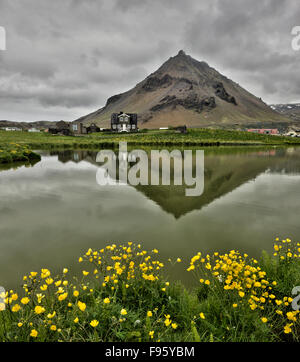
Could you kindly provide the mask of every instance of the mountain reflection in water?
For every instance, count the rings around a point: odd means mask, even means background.
[[[96,162],[96,152],[86,150],[41,152],[42,160],[34,165],[8,165],[0,167],[0,284],[7,289],[19,287],[23,274],[46,267],[58,273],[64,266],[79,272],[78,257],[90,247],[99,249],[111,242],[120,243],[129,241],[140,242],[146,250],[159,249],[162,260],[182,258],[183,263],[168,271],[170,279],[180,279],[190,284],[190,275],[185,270],[190,257],[197,252],[223,252],[233,249],[258,257],[263,249],[272,250],[272,242],[277,236],[300,240],[299,210],[300,200],[300,148],[293,147],[285,148],[205,148],[205,178],[204,193],[197,197],[185,197],[185,186],[99,186],[96,182],[96,173],[99,166]]]
[[[156,186],[149,185],[145,186],[139,185],[134,187],[159,205],[162,209],[178,218],[185,214],[194,210],[198,210],[224,195],[234,190],[245,183],[255,179],[258,176],[266,172],[271,173],[277,173],[289,175],[295,175],[300,174],[300,148],[272,149],[251,150],[243,148],[229,149],[219,148],[205,151],[205,166],[204,191],[202,195],[198,197],[186,197],[185,192],[187,185],[178,186],[174,185],[166,186],[162,185]],[[96,160],[97,152],[80,150],[74,151],[69,150],[50,153],[58,156],[58,159],[61,163],[86,161],[96,166],[100,167]],[[171,176],[174,170],[171,166]],[[149,175],[150,173],[150,160],[149,162]],[[118,151],[114,152],[118,157]]]

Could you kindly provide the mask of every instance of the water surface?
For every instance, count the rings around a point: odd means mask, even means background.
[[[91,151],[78,151],[42,152],[42,160],[31,167],[22,165],[12,168],[7,167],[0,170],[0,284],[7,289],[18,287],[24,274],[42,267],[49,267],[55,272],[67,267],[77,270],[79,256],[89,248],[100,248],[111,242],[139,242],[147,249],[159,248],[163,259],[182,257],[185,263],[198,251],[209,252],[237,249],[256,257],[265,249],[270,251],[275,237],[289,237],[300,241],[299,207],[300,203],[300,148],[262,148],[222,148],[205,150],[205,191],[200,197],[185,197],[185,186],[115,186],[100,187],[96,182],[96,173],[99,166],[96,162],[96,153]],[[183,266],[170,270],[170,278],[179,278],[188,284],[188,274],[183,272]]]

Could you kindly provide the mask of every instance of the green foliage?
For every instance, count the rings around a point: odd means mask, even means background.
[[[9,142],[11,143],[0,143],[0,164],[16,162],[30,162],[35,161],[40,159],[40,155],[37,154],[32,151],[26,146],[18,144],[14,142]]]
[[[299,311],[293,311],[291,307],[291,288],[300,284],[300,243],[294,244],[287,238],[274,246],[275,252],[273,256],[263,252],[261,259],[257,261],[235,251],[222,255],[215,253],[211,256],[202,256],[200,252],[192,258],[188,270],[195,274],[199,282],[198,287],[191,291],[187,289],[179,282],[167,282],[163,275],[163,264],[156,259],[157,251],[148,252],[131,243],[118,246],[114,244],[98,251],[90,250],[78,261],[87,263],[82,272],[83,278],[73,277],[72,281],[67,278],[68,272],[65,268],[60,276],[53,277],[48,269],[42,269],[40,273],[32,272],[24,277],[24,296],[11,291],[5,295],[6,309],[0,313],[0,341],[175,341],[213,342],[218,341],[300,341]]]

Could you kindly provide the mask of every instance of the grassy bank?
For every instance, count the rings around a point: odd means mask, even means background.
[[[40,159],[40,155],[39,155],[32,151],[25,145],[21,145],[19,144],[14,142],[6,143],[1,142],[0,145],[0,164],[5,164],[15,162],[33,162]]]
[[[63,268],[61,276],[54,277],[48,269],[43,269],[39,272],[31,272],[24,277],[24,294],[18,295],[13,290],[3,295],[7,308],[0,313],[0,340],[5,341],[300,341],[299,312],[292,309],[292,288],[300,284],[300,243],[294,243],[287,239],[274,244],[275,254],[271,256],[264,253],[259,261],[250,258],[235,251],[231,251],[223,255],[216,254],[203,256],[200,252],[192,258],[187,268],[187,273],[193,273],[199,285],[192,291],[188,291],[179,283],[169,283],[163,276],[164,265],[158,260],[158,250],[149,252],[142,250],[140,245],[129,243],[118,246],[113,244],[101,250],[88,250],[84,256],[79,258],[79,262],[83,264],[81,278],[68,278],[69,271]],[[182,260],[178,259],[170,263],[178,263]]]
[[[137,146],[140,145],[159,146],[163,147],[172,146],[200,146],[239,145],[283,145],[300,144],[300,138],[261,135],[245,132],[222,130],[200,129],[189,129],[187,134],[179,134],[172,130],[162,131],[148,131],[130,134],[114,134],[100,133],[83,136],[55,136],[45,133],[11,132],[6,132],[0,131],[0,144],[5,143],[14,142],[34,149],[69,148],[93,148],[116,147],[120,141],[127,141],[129,145]]]

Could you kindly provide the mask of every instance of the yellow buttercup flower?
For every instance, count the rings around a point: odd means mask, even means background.
[[[98,326],[99,322],[96,320],[92,320],[90,323],[91,326],[95,328],[96,327]]]
[[[36,338],[38,334],[38,332],[34,329],[32,330],[31,331],[30,336],[34,338]]]
[[[21,303],[25,305],[29,303],[29,301],[30,301],[28,297],[24,297],[21,299]]]
[[[11,308],[12,312],[18,312],[21,308],[19,304],[16,304]]]
[[[127,313],[126,309],[122,309],[120,313],[122,315],[127,315]]]
[[[68,294],[67,292],[62,294],[61,293],[58,297],[58,300],[61,301],[65,300],[67,298]]]
[[[47,269],[42,269],[41,272],[41,278],[43,279],[49,277],[51,274],[49,270]]]
[[[55,281],[51,278],[48,278],[45,280],[48,285],[50,285]]]
[[[41,306],[36,306],[34,310],[36,314],[40,314],[45,312],[45,308]]]
[[[77,304],[78,306],[81,311],[85,311],[86,307],[86,304],[80,301],[79,300]]]
[[[103,301],[104,304],[109,304],[110,303],[110,299],[109,298],[105,298]]]
[[[164,323],[166,326],[167,327],[171,324],[171,320],[167,318],[164,322]]]
[[[291,333],[292,331],[291,326],[293,325],[291,324],[287,324],[284,328],[284,333],[287,334]]]
[[[149,334],[149,335],[151,338],[152,339],[153,339],[154,333],[154,331],[150,331]]]
[[[47,316],[47,318],[50,319],[55,318],[53,317],[57,314],[56,313],[54,310],[52,314],[50,312]]]
[[[153,315],[151,311],[148,311],[147,314],[148,317],[152,317]]]
[[[18,295],[15,293],[11,295],[11,299],[14,301],[16,301],[18,299]]]

